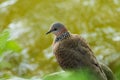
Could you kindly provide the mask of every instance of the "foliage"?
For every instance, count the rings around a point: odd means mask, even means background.
[[[87,70],[83,69],[83,70],[76,72],[72,72],[68,71],[64,72],[58,72],[48,75],[43,78],[43,80],[89,80],[87,79],[92,80],[97,80],[97,77],[95,76],[91,73],[89,72],[91,71]]]
[[[16,52],[20,51],[20,47],[18,45],[14,40],[10,40],[9,37],[9,30],[4,30],[4,31],[0,33],[0,55],[3,55],[4,52],[9,51],[16,51]]]
[[[7,56],[9,55],[9,59],[11,54],[12,55],[11,53],[14,53],[15,55],[15,53],[20,51],[21,48],[19,46],[14,40],[10,40],[9,37],[10,37],[9,34],[9,30],[4,30],[4,31],[0,33],[0,67],[2,77],[3,75],[7,77],[10,75],[6,74],[6,70],[8,69],[12,69],[13,65],[14,64],[10,63],[10,58],[9,60]],[[8,74],[8,71],[7,72]]]

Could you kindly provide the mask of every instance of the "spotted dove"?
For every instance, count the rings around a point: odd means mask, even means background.
[[[50,30],[45,34],[53,33],[55,35],[55,39],[53,43],[53,51],[56,57],[57,61],[63,70],[76,70],[84,68],[88,68],[92,70],[95,74],[97,74],[98,77],[99,75],[99,79],[97,80],[113,80],[111,79],[107,79],[107,76],[104,69],[101,68],[104,67],[100,65],[97,60],[93,53],[93,52],[87,43],[83,38],[76,34],[71,34],[66,28],[63,24],[58,22],[59,23],[55,23],[51,26]],[[110,75],[112,76],[112,72]]]

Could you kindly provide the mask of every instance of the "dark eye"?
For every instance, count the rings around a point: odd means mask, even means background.
[[[55,32],[57,29],[58,28],[54,28]]]

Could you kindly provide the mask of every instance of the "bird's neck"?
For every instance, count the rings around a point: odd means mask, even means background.
[[[70,33],[68,32],[69,31],[65,32],[60,35],[56,37],[55,42],[61,41],[70,37]]]

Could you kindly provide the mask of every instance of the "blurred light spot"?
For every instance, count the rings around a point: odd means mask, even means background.
[[[120,8],[117,8],[117,11],[120,12]]]
[[[68,0],[70,1],[66,1],[56,4],[56,7],[66,10],[71,10],[77,5],[81,5],[79,4],[80,0]],[[67,5],[66,6],[66,4],[67,4]],[[68,8],[68,6],[69,6],[69,7]]]
[[[28,53],[27,55],[29,49],[28,48],[24,48],[26,49],[23,49],[21,53],[24,57],[26,59],[30,58],[29,57]]]
[[[31,29],[29,27],[25,27],[26,25],[25,26],[25,21],[24,20],[22,21],[15,22],[11,23],[8,27],[10,28],[11,37],[9,38],[14,39],[21,37],[19,36],[22,35],[24,33],[29,31]]]
[[[115,4],[119,4],[119,1],[117,0],[113,0]]]
[[[85,38],[88,38],[89,37],[88,34],[86,34],[82,33],[81,36]]]
[[[72,3],[75,4],[79,4],[81,0],[71,0],[71,4]],[[70,0],[69,0],[69,1],[70,1]]]
[[[53,49],[51,49],[52,47],[49,48],[43,51],[45,56],[46,56],[47,59],[51,59],[49,58],[53,57],[53,54],[51,50]]]
[[[19,74],[23,74],[24,73],[28,71],[26,70],[34,71],[38,66],[38,64],[32,64],[28,63],[25,61],[21,63],[20,62],[19,70]]]
[[[16,0],[7,0],[7,1],[2,3],[1,5],[0,3],[0,8],[6,7],[12,5],[18,1]]]
[[[2,3],[1,5],[0,3],[0,13],[7,12],[8,10],[8,6],[12,5],[18,1],[16,0],[7,0],[7,1]]]
[[[90,0],[88,1],[84,1],[83,4],[85,6],[94,6],[95,2],[94,0]]]
[[[107,65],[112,62],[120,58],[120,57],[119,53],[113,53],[111,54],[104,59],[106,60],[104,60]]]
[[[104,56],[103,58],[103,55],[99,55],[98,57],[97,55],[97,60],[100,60],[98,61],[103,60]]]
[[[111,33],[115,33],[115,30],[111,27],[110,26],[106,28],[103,28],[103,32],[107,34]]]
[[[120,41],[120,36],[117,36],[113,37],[113,40],[116,41]]]

